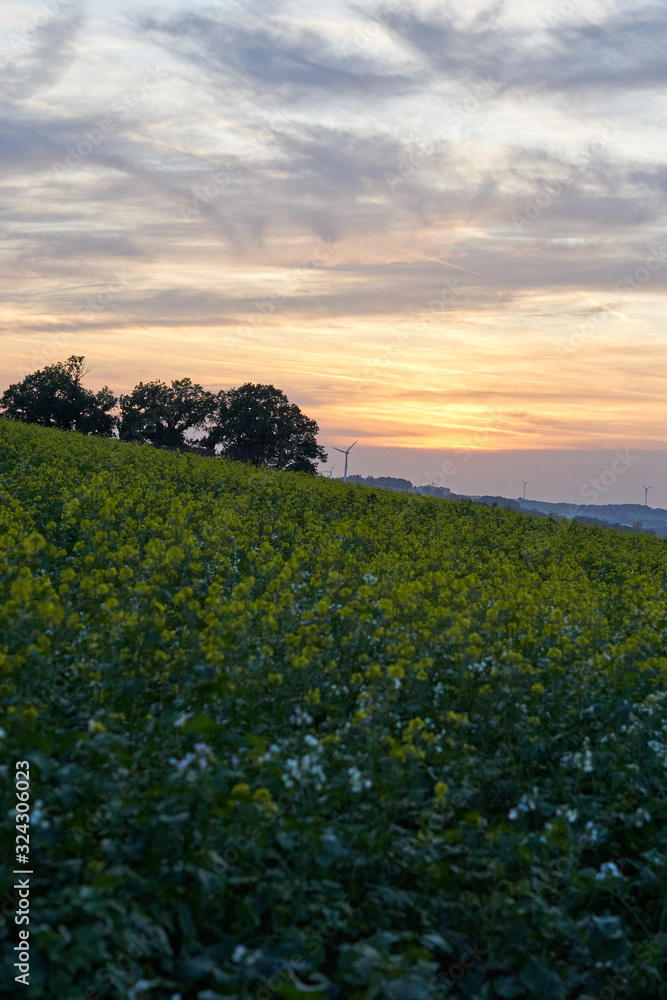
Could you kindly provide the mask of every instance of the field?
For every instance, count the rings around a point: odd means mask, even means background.
[[[431,498],[386,491],[0,421],[0,714],[2,758],[3,975],[11,994],[62,1000],[255,998],[368,1000],[665,997],[667,862],[667,549],[664,540]],[[30,763],[30,988],[14,984],[15,762]]]

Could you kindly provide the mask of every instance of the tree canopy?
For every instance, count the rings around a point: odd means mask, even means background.
[[[59,362],[27,375],[22,381],[9,386],[0,399],[0,412],[9,419],[88,434],[111,436],[117,421],[111,412],[118,402],[115,394],[106,386],[96,393],[84,388],[81,381],[87,371],[84,367],[84,357],[72,355],[65,362]]]
[[[170,385],[158,380],[146,383],[140,382],[131,393],[120,397],[120,415],[119,434],[121,440],[150,443],[157,446],[177,447],[185,445],[185,432],[203,426],[215,409],[215,396],[187,378],[173,381]]]
[[[83,387],[82,380],[87,373],[82,356],[71,355],[68,359],[27,375],[21,382],[11,385],[0,398],[0,414],[11,419],[90,434],[110,436],[116,432],[121,440],[167,448],[193,448],[193,436],[186,442],[187,431],[203,436],[197,443],[230,459],[287,471],[300,471],[315,474],[318,462],[327,462],[327,454],[317,443],[318,424],[308,417],[275,386],[249,383],[214,394],[187,378],[172,381],[170,385],[160,380],[141,382],[129,393],[117,397],[107,386],[96,393]]]
[[[315,473],[317,462],[327,462],[327,456],[322,447],[317,444],[318,425],[315,421],[305,416],[296,404],[291,404],[284,393],[272,385],[247,383],[239,387],[220,392],[217,397],[217,405],[205,443],[210,446],[222,445],[222,454],[232,459],[283,470]]]

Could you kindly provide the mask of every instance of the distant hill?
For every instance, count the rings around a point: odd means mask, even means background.
[[[364,477],[356,475],[348,477],[348,481],[363,485],[416,493],[454,500],[470,500],[488,506],[497,506],[546,517],[550,515],[575,520],[580,523],[603,526],[623,531],[640,532],[667,537],[667,509],[653,508],[640,504],[615,504],[599,505],[552,502],[508,498],[494,495],[474,496],[452,493],[450,489],[433,485],[414,486],[408,479],[392,477]]]
[[[422,495],[429,495],[444,498],[451,498],[451,490],[446,487],[440,487],[433,485],[423,485],[425,486],[414,487],[414,491]]]
[[[555,514],[569,519],[573,518],[584,523],[590,523],[591,518],[597,522],[625,530],[633,530],[649,532],[661,536],[667,536],[667,510],[660,508],[653,508],[640,504],[583,505],[547,502],[531,501],[520,499],[518,503],[523,510],[545,514]]]
[[[348,482],[358,483],[362,485],[391,489],[403,492],[413,492],[415,488],[410,480],[391,477],[364,477],[357,475],[352,476],[348,476]]]

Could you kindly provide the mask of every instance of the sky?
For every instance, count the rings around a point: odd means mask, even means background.
[[[360,442],[350,455],[350,472],[442,481],[457,492],[519,494],[526,478],[536,499],[579,501],[591,479],[620,466],[617,452],[634,455],[596,502],[642,501],[642,483],[654,486],[650,502],[667,508],[667,435],[665,428],[667,245],[666,84],[667,8],[664,3],[626,5],[608,0],[542,0],[506,3],[318,0],[306,5],[275,0],[125,5],[117,0],[4,2],[0,54],[0,153],[2,220],[0,312],[0,390],[43,365],[81,353],[91,368],[88,385],[126,391],[139,381],[190,377],[213,390],[251,382],[274,383],[318,422],[324,447]],[[341,474],[343,457],[330,450],[328,467]]]

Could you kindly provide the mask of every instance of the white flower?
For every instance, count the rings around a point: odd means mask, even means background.
[[[584,753],[578,752],[573,754],[568,753],[560,757],[560,762],[561,766],[566,767],[570,765],[589,774],[593,771],[593,755],[587,738],[585,742]]]
[[[355,767],[349,767],[348,772],[351,787],[353,792],[360,792],[365,789],[372,787],[372,781],[369,779],[363,779],[360,771]]]
[[[578,817],[578,811],[575,809],[570,809],[566,814],[567,819],[569,823],[574,823]]]
[[[186,723],[192,716],[193,713],[188,713],[184,712],[175,720],[174,725],[175,727],[179,728],[183,727]]]
[[[157,980],[149,981],[144,979],[140,979],[128,990],[128,1000],[135,1000],[137,994],[147,991],[160,984],[160,980],[156,979]]]
[[[296,725],[307,724],[312,723],[313,719],[307,712],[297,705],[294,709],[293,713],[290,717],[290,722]]]
[[[663,766],[667,768],[667,744],[661,742],[657,740],[648,740],[648,746],[656,753],[663,757]]]
[[[238,945],[235,949],[232,955],[232,961],[239,963],[243,962],[246,965],[252,965],[256,963],[261,954],[260,950],[251,951],[243,945]]]
[[[39,798],[35,803],[30,814],[30,822],[32,826],[39,827],[46,829],[50,827],[50,822],[46,819],[44,819],[44,813],[42,809],[43,801]]]
[[[262,764],[268,761],[272,760],[273,756],[280,753],[280,747],[276,744],[271,744],[263,755],[257,758],[257,764]],[[232,758],[233,762],[235,761],[238,765],[238,758]]]
[[[179,761],[172,757],[168,760],[171,764],[175,765],[179,773],[182,774],[190,764],[196,761],[200,769],[205,769],[208,765],[208,758],[212,756],[213,752],[207,744],[203,743],[197,743],[194,747],[194,752],[189,752]],[[194,774],[188,778],[192,781],[196,780]]]
[[[4,728],[0,727],[0,738],[2,738],[6,737],[6,732]]]
[[[174,758],[170,758],[169,762],[175,765],[179,773],[183,773],[190,764],[197,759],[196,754],[189,752],[179,761]]]
[[[320,789],[325,784],[326,778],[319,760],[319,754],[322,749],[320,744],[317,750],[300,758],[288,758],[285,762],[285,772],[282,777],[283,782],[287,788],[292,788],[296,780],[301,782],[308,778],[314,778],[316,786]]]
[[[212,749],[205,743],[198,743],[193,747],[198,756],[197,762],[200,769],[204,769],[208,767],[208,758],[212,756]]]
[[[373,585],[379,581],[377,577],[370,573],[366,573],[363,577],[364,582]]]
[[[508,818],[513,821],[519,818],[519,813],[517,809],[516,808],[512,808],[508,813]]]
[[[605,826],[597,825],[592,821],[588,821],[585,828],[586,832],[586,838],[590,844],[600,843],[605,840],[606,831]]]
[[[596,880],[604,880],[608,878],[618,878],[622,879],[623,877],[622,873],[614,862],[606,862],[601,865],[600,869],[596,874]]]

